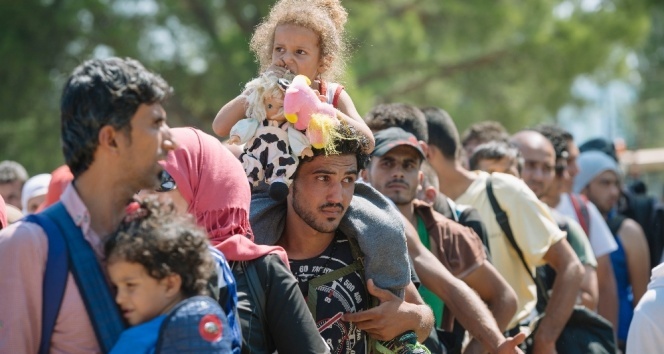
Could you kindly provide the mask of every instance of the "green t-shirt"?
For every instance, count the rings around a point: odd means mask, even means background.
[[[597,262],[592,250],[588,237],[581,226],[576,221],[569,217],[566,217],[567,225],[567,241],[578,256],[580,262],[585,265],[589,265],[596,268],[597,266]]]
[[[441,324],[444,307],[444,302],[436,295],[424,286],[424,285],[420,285],[418,290],[425,303],[429,305],[431,308],[435,317],[435,323],[437,328],[440,328]],[[430,239],[423,220],[418,216],[417,219],[417,229],[419,237],[421,241],[426,248],[430,250]]]

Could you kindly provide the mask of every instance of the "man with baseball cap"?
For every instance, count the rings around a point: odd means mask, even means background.
[[[416,199],[417,191],[423,177],[420,167],[425,158],[425,153],[415,136],[397,127],[392,127],[375,133],[376,144],[370,163],[362,173],[362,178],[388,198],[393,201],[408,223],[417,229],[419,239],[435,256],[450,273],[470,286],[488,306],[500,329],[504,331],[516,311],[517,300],[514,292],[504,279],[487,259],[482,242],[472,229],[464,227],[433,210],[430,204]],[[424,276],[423,281],[426,285],[419,288],[420,293],[425,301],[432,307],[436,320],[436,327],[451,332],[454,318],[448,309],[444,309],[442,288],[444,283],[440,280],[428,285]],[[471,346],[481,348],[479,341],[473,340]],[[416,270],[420,271],[416,262]]]

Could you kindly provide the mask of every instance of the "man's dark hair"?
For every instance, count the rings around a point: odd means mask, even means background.
[[[137,209],[129,213],[118,229],[105,244],[105,256],[110,262],[123,261],[141,264],[152,278],[160,280],[172,274],[178,274],[182,281],[181,290],[182,294],[188,297],[206,294],[206,286],[214,268],[214,261],[208,249],[207,233],[193,222],[193,218],[189,215],[177,214],[172,203],[162,204],[155,197],[149,197],[139,203]]]
[[[535,126],[532,130],[536,131],[544,136],[550,141],[554,148],[556,156],[556,159],[566,159],[568,155],[568,143],[573,140],[572,134],[558,126],[553,124],[542,124]]]
[[[618,162],[617,151],[616,153],[615,144],[610,140],[602,137],[598,137],[589,140],[578,146],[581,153],[588,151],[599,151],[604,153],[610,157],[615,161]]]
[[[9,160],[4,161],[0,162],[0,184],[11,183],[15,181],[21,181],[23,184],[28,178],[28,174],[26,170],[22,165],[17,162]]]
[[[456,126],[448,113],[443,109],[435,107],[426,107],[421,109],[425,116],[429,138],[428,143],[430,146],[434,146],[439,149],[445,158],[450,159],[458,159],[460,149],[459,136]]]
[[[492,141],[501,141],[508,142],[510,138],[509,134],[503,125],[496,121],[484,121],[473,124],[463,132],[461,139],[462,146],[466,146],[469,142],[475,142],[479,145]]]
[[[108,125],[129,135],[131,131],[130,121],[140,104],[150,104],[162,101],[172,92],[172,88],[159,76],[147,70],[137,61],[132,59],[109,58],[107,59],[94,59],[85,62],[76,68],[64,86],[61,102],[61,135],[64,157],[74,176],[78,176],[88,168],[93,160],[93,155],[98,145],[98,136],[101,128]]]
[[[469,160],[469,170],[478,170],[480,161],[485,160],[499,160],[503,158],[507,158],[517,163],[517,171],[521,172],[523,164],[522,158],[518,149],[512,144],[502,141],[490,141],[477,146]]]
[[[369,145],[368,139],[365,135],[358,132],[351,126],[342,122],[335,128],[333,133],[336,137],[333,149],[334,151],[333,155],[352,154],[356,155],[358,171],[366,168],[370,158],[369,154],[367,152]],[[300,162],[307,162],[318,156],[330,155],[330,153],[324,149],[313,149],[313,153],[313,157],[305,157],[300,158]],[[298,168],[295,175],[297,175]]]
[[[376,106],[365,116],[365,120],[369,128],[374,132],[393,127],[397,127],[401,128],[407,132],[412,134],[419,140],[427,142],[429,138],[426,119],[421,111],[417,107],[403,103],[391,103],[389,104],[380,104]]]

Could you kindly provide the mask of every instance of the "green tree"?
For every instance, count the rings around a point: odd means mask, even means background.
[[[448,109],[462,130],[472,122],[488,119],[499,120],[512,130],[553,116],[558,108],[571,101],[570,86],[574,78],[582,74],[613,78],[625,76],[625,56],[644,41],[649,31],[651,1],[644,0],[599,1],[596,8],[588,9],[586,0],[499,1],[377,0],[343,0],[349,12],[348,30],[354,50],[343,81],[362,115],[376,103],[400,101],[421,105],[436,105]],[[62,163],[58,139],[59,116],[58,103],[61,87],[69,72],[84,59],[111,55],[135,57],[160,74],[175,87],[175,95],[166,106],[172,125],[194,125],[209,131],[212,119],[222,105],[240,92],[242,85],[257,74],[254,59],[247,47],[253,29],[268,12],[273,1],[203,0],[27,0],[10,4],[5,0],[0,6],[0,104],[0,159],[14,159],[25,164],[31,174],[47,171]]]
[[[647,42],[639,52],[639,60],[640,98],[635,108],[638,148],[661,147],[664,134],[664,125],[661,120],[664,116],[664,99],[661,98],[664,90],[664,4],[653,2],[650,13],[652,26]]]

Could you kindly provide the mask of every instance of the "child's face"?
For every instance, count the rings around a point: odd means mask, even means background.
[[[159,315],[167,313],[181,298],[179,282],[174,285],[172,277],[179,277],[176,275],[172,275],[160,280],[155,279],[149,275],[141,264],[119,260],[117,260],[108,264],[107,268],[111,281],[117,288],[116,301],[120,307],[124,318],[133,326],[149,321]]]
[[[274,37],[272,56],[272,65],[284,66],[293,73],[304,75],[313,80],[318,74],[323,72],[323,61],[320,54],[319,39],[318,35],[313,31],[307,28],[290,24],[284,24],[276,27]]]

